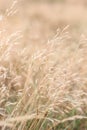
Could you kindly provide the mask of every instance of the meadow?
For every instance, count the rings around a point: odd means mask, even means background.
[[[0,0],[0,130],[87,130],[87,56],[87,20],[87,2],[79,0],[77,2],[72,0],[54,0],[56,1],[48,0],[41,1],[39,0],[6,0]]]

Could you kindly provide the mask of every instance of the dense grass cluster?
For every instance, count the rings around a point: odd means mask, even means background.
[[[87,39],[85,35],[81,35],[80,37],[76,39],[68,32],[68,26],[61,30],[57,30],[56,34],[46,43],[39,48],[35,50],[33,44],[31,45],[20,42],[22,37],[21,31],[17,31],[12,33],[8,32],[9,27],[7,23],[7,19],[15,13],[15,8],[16,0],[8,11],[4,15],[2,15],[0,23],[1,27],[0,34],[0,129],[3,130],[70,130],[80,130],[87,129]]]

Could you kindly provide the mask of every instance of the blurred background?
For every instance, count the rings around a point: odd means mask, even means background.
[[[57,29],[59,28],[60,30],[69,25],[68,31],[74,36],[74,38],[80,37],[78,36],[82,33],[86,33],[87,21],[87,0],[18,0],[16,5],[17,11],[17,12],[15,15],[7,17],[5,20],[5,22],[8,26],[8,31],[14,31],[18,29],[22,31],[23,32],[23,36],[22,43],[23,41],[26,45],[28,43],[32,44],[37,45],[37,44],[42,45],[55,34]],[[10,8],[13,1],[16,1],[14,0],[0,0],[0,13],[4,15],[6,10],[6,9]],[[1,24],[0,26],[2,26]]]

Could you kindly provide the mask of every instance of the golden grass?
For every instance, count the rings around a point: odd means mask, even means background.
[[[86,123],[87,117],[87,66],[87,40],[86,35],[80,34],[80,33],[76,35],[75,29],[75,25],[73,30],[67,26],[62,29],[57,29],[54,27],[55,21],[57,22],[60,18],[56,19],[55,15],[49,11],[53,8],[55,13],[59,12],[59,11],[56,6],[49,6],[48,5],[42,6],[42,4],[38,10],[38,5],[33,5],[28,12],[27,7],[25,12],[29,13],[25,17],[30,17],[30,22],[32,26],[31,28],[28,27],[28,20],[25,19],[18,29],[22,28],[21,29],[22,31],[17,30],[17,27],[15,32],[14,26],[11,30],[10,28],[10,21],[15,18],[13,15],[16,10],[15,6],[17,6],[15,0],[10,9],[6,11],[2,18],[0,22],[1,29],[0,34],[0,40],[1,38],[0,45],[0,125],[2,130],[55,130],[59,129],[60,130],[67,129],[68,123],[72,123],[76,120],[84,120]],[[73,25],[77,24],[78,20],[74,19],[77,17],[73,17],[74,21],[68,16],[71,20]],[[51,33],[52,38],[46,42],[45,42],[50,34]],[[57,30],[55,35],[53,37],[53,32],[55,29]],[[33,6],[37,6],[33,10],[31,9]],[[16,26],[20,19],[16,20]],[[84,124],[85,130],[87,126],[85,122]],[[64,127],[59,128],[61,123]],[[64,16],[60,16],[63,17],[66,22],[67,20]],[[78,15],[81,20],[82,16]],[[46,15],[46,10],[49,10]],[[19,9],[23,11],[22,7]],[[19,18],[23,18],[20,15]],[[37,10],[37,13],[34,12]],[[29,29],[32,29],[30,32]],[[74,127],[71,128],[74,130]],[[46,23],[42,22],[45,21]],[[66,12],[65,15],[66,18]],[[80,31],[80,29],[77,30]]]

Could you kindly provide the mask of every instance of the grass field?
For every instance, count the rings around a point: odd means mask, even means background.
[[[27,0],[18,1],[6,0],[0,0],[0,130],[87,130],[87,28],[87,4],[85,0],[83,1],[79,0],[79,1],[62,0],[49,1],[51,0],[45,1],[36,0],[31,1]]]

